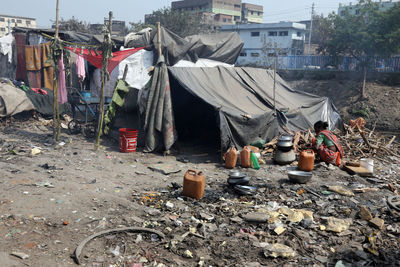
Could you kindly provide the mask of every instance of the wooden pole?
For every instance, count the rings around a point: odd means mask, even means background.
[[[60,138],[60,121],[59,112],[58,95],[57,76],[58,72],[57,68],[58,66],[58,62],[55,62],[55,67],[56,69],[54,73],[53,86],[54,90],[53,99],[53,135],[54,141],[58,141]],[[56,24],[55,37],[55,41],[57,42],[59,35],[59,0],[57,0],[56,7]]]
[[[160,57],[162,55],[161,40],[161,29],[160,22],[157,22],[157,33],[158,49],[158,53]]]
[[[277,115],[276,108],[276,75],[277,61],[277,57],[275,57],[274,65],[273,80],[273,93],[274,109],[274,113],[275,117]]]
[[[102,131],[103,124],[104,118],[104,103],[105,105],[104,92],[105,82],[107,67],[107,61],[103,60],[105,59],[103,58],[108,56],[106,52],[107,51],[102,51],[103,61],[102,76],[101,81],[101,90],[100,107],[98,123],[97,128],[97,137],[95,145],[95,150],[97,150],[99,146],[100,139]],[[111,10],[109,13],[108,28],[109,36],[110,40],[105,40],[102,42],[111,42],[112,26],[112,18],[113,14]]]

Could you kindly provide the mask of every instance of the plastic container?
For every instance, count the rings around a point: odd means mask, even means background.
[[[314,166],[315,154],[313,150],[307,150],[302,152],[301,151],[298,163],[298,167],[301,171],[305,171],[308,172],[313,170],[314,168]]]
[[[232,147],[228,149],[228,150],[225,154],[225,166],[227,169],[231,169],[235,167],[237,163],[238,154],[237,150],[233,147]]]
[[[259,170],[260,168],[260,167],[257,156],[256,155],[253,151],[251,151],[251,155],[250,155],[252,166],[255,170]]]
[[[120,152],[129,153],[134,152],[136,151],[137,143],[137,139],[138,131],[134,129],[124,128],[120,128],[119,131],[119,144]]]
[[[243,168],[249,168],[251,167],[251,163],[250,159],[251,151],[249,147],[245,146],[242,150],[240,154],[241,166]]]
[[[373,159],[362,158],[361,160],[360,158],[360,166],[365,168],[366,169],[370,172],[373,173],[374,167],[374,163]]]
[[[194,170],[189,170],[185,173],[183,183],[183,195],[189,197],[197,199],[201,199],[204,195],[205,181],[205,177],[203,173],[201,172],[197,172]]]

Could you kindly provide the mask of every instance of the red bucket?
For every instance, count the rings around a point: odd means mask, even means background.
[[[134,129],[124,128],[120,128],[119,130],[119,134],[120,152],[128,153],[137,151],[136,150],[137,144],[137,139],[138,131]]]

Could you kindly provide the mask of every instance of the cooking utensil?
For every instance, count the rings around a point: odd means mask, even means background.
[[[295,171],[288,171],[288,174],[289,180],[295,183],[306,183],[311,180],[313,174],[311,173],[313,172]]]

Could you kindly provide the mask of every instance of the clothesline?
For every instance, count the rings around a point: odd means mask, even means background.
[[[100,45],[86,44],[85,42],[84,44],[80,43],[76,43],[63,40],[60,39],[62,43],[74,46],[85,47],[101,48],[100,47]],[[56,38],[54,37],[44,33],[41,33],[43,36],[49,39],[53,40]]]

